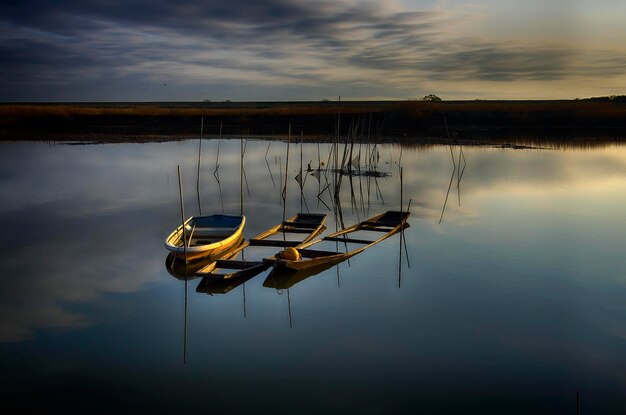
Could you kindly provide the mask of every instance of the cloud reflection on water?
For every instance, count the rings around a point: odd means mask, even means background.
[[[80,329],[94,323],[94,315],[75,306],[88,305],[97,307],[108,301],[107,294],[126,294],[145,290],[169,277],[162,266],[166,252],[162,245],[163,238],[176,224],[179,217],[177,193],[176,165],[181,164],[185,181],[185,201],[187,216],[198,213],[195,183],[197,140],[179,143],[47,147],[42,144],[1,144],[0,192],[6,196],[0,211],[0,222],[5,231],[1,239],[3,277],[0,281],[0,341],[31,340],[42,328]],[[443,228],[437,224],[453,165],[448,147],[433,147],[425,151],[406,147],[402,154],[405,205],[412,197],[412,222],[425,222],[436,230],[449,230],[458,225],[472,223],[479,226],[485,213],[484,203],[515,197],[518,211],[546,195],[564,201],[593,188],[595,199],[612,200],[615,191],[625,187],[626,150],[620,146],[582,152],[542,150],[522,151],[475,148],[464,148],[468,166],[461,183],[462,204],[458,206],[454,187],[446,212]],[[250,216],[245,236],[253,236],[281,219],[280,180],[284,176],[286,143],[272,142],[267,162],[276,181],[273,185],[265,159],[266,141],[248,141],[245,165],[251,196],[244,190],[244,212]],[[239,212],[239,139],[221,142],[220,163],[221,190],[226,212]],[[391,172],[391,177],[378,179],[385,202],[376,199],[370,180],[370,216],[383,210],[399,208],[398,146],[381,146],[380,170]],[[222,210],[218,190],[213,174],[217,141],[205,141],[201,179],[201,201],[204,213]],[[300,195],[294,178],[299,168],[299,146],[292,143],[289,168],[288,213],[300,209]],[[334,229],[332,214],[321,205],[316,209],[318,182],[309,175],[304,189],[310,210],[329,213],[328,229]],[[348,224],[367,214],[352,212],[348,182],[344,179],[342,201]],[[317,166],[317,146],[313,144],[304,147],[304,165]],[[368,185],[364,177],[354,181],[357,198]],[[322,159],[327,158],[328,144],[321,144]]]

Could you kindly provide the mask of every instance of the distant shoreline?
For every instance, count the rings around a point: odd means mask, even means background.
[[[247,136],[270,139],[286,139],[290,124],[292,136],[300,137],[301,132],[305,141],[334,141],[338,126],[342,141],[353,138],[357,141],[403,142],[419,144],[461,144],[466,145],[513,141],[517,138],[529,138],[565,141],[618,142],[626,141],[626,102],[622,99],[616,100],[593,100],[521,101],[400,101],[234,102],[113,103],[0,103],[0,140],[22,140],[100,142],[154,142],[198,138],[202,118],[204,138],[218,137],[221,123],[223,137]]]

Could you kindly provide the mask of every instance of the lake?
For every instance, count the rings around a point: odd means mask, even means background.
[[[198,140],[140,144],[74,145],[0,142],[1,245],[0,314],[0,380],[4,407],[96,413],[209,411],[213,413],[492,413],[533,414],[575,413],[578,391],[582,413],[626,414],[626,146],[608,145],[585,148],[546,148],[524,149],[445,146],[355,145],[352,155],[365,173],[376,159],[376,175],[343,176],[340,194],[341,217],[332,205],[333,174],[311,175],[321,161],[327,166],[332,145],[291,142],[288,163],[286,142],[246,140],[243,176],[240,172],[242,139],[203,140],[200,166],[198,171]],[[327,233],[378,214],[410,205],[409,228],[339,265],[280,289],[264,286],[269,270],[222,294],[196,291],[202,279],[180,279],[168,271],[164,239],[181,221],[177,167],[182,169],[185,215],[220,213],[246,214],[245,239],[256,235],[299,211],[327,214]],[[296,179],[302,160],[305,180],[301,191]],[[287,170],[286,206],[281,196]],[[250,247],[247,258],[264,255]]]

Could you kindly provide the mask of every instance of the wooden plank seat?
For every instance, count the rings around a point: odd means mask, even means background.
[[[303,234],[309,234],[311,233],[311,229],[292,228],[288,227],[290,228],[284,227],[286,228],[282,228],[276,233],[284,233]]]
[[[385,232],[385,233],[390,231],[391,226],[389,227],[383,227],[371,225],[367,226],[364,226],[360,229],[364,231],[381,232]]]
[[[286,222],[282,222],[282,226],[285,227],[290,227],[308,229],[314,229],[318,227],[319,226],[319,222],[290,222],[284,221]]]
[[[326,241],[334,241],[347,243],[368,244],[375,242],[375,241],[359,239],[349,238],[344,238],[340,236],[336,236],[338,237],[328,237],[322,238]]]
[[[216,267],[220,268],[231,269],[245,269],[265,264],[261,261],[256,261],[234,260],[216,260]]]
[[[252,246],[264,246],[287,247],[295,247],[303,242],[299,241],[285,241],[277,240],[257,239],[250,239],[249,243]]]
[[[392,228],[398,225],[400,223],[396,222],[386,221],[385,222],[379,221],[366,221],[361,224],[365,227],[387,227]]]

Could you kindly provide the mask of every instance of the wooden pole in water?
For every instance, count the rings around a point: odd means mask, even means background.
[[[455,174],[457,168],[455,158],[454,160],[454,155],[452,151],[452,147],[450,145],[451,158],[452,156],[453,164],[453,170],[450,181],[446,196],[439,221],[439,225],[442,221],[445,210],[451,187]]]
[[[398,287],[401,288],[401,282],[402,260],[402,249],[403,239],[404,233],[402,228],[400,235],[400,241],[399,264],[399,270]],[[403,169],[404,168],[400,167],[400,216],[402,220],[403,204]]]
[[[243,136],[240,140],[240,150],[241,154],[240,165],[240,215],[243,215],[243,161],[244,157],[243,148]]]
[[[180,204],[181,214],[182,230],[183,238],[182,243],[184,251],[184,256],[185,264],[187,261],[186,237],[185,221],[184,206],[183,196],[182,183],[182,179],[180,170],[180,166],[178,164],[177,168],[179,185],[179,190]]]
[[[303,194],[303,141],[303,133],[301,129],[300,146],[300,173],[299,171],[300,177],[299,183],[300,189],[300,212],[302,212],[303,200],[304,195]]]
[[[199,144],[198,159],[197,180],[197,192],[198,202],[199,214],[202,215],[201,205],[200,192],[200,180],[201,158],[201,151],[203,135],[203,116],[201,119],[201,128]]]
[[[404,250],[406,257],[407,265],[409,269],[411,268],[410,261],[408,253],[407,245],[406,241],[406,237],[404,235],[404,226],[402,229],[402,236],[404,243]],[[411,200],[413,199],[409,199],[407,208],[407,212],[410,212]]]
[[[285,221],[286,215],[286,203],[287,193],[288,177],[288,173],[289,151],[290,140],[291,130],[291,124],[290,122],[288,131],[287,152],[286,164],[285,177],[285,182],[283,190],[283,221]]]
[[[291,305],[290,296],[290,292],[288,287],[287,290],[288,307],[289,323],[290,328],[293,328],[292,321]]]
[[[400,203],[400,211],[402,214],[403,208],[403,169],[404,168],[400,167]]]
[[[247,316],[246,300],[246,296],[245,281],[243,284],[243,317],[246,318]]]
[[[187,358],[187,322],[188,294],[188,280],[186,270],[185,272],[185,279],[184,286],[185,290],[184,301],[184,329],[183,360],[184,364],[186,364]]]
[[[218,181],[219,182],[218,174],[219,164],[219,159],[220,147],[222,132],[223,121],[220,122],[220,127],[219,132],[217,149],[216,160],[216,164],[214,172],[214,175]]]

